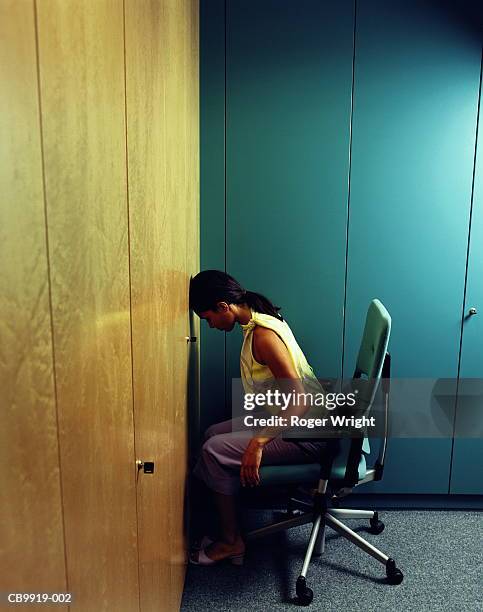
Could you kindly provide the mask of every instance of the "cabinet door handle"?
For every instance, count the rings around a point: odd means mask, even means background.
[[[472,316],[477,314],[477,309],[475,307],[471,307],[468,312],[468,316]]]
[[[155,473],[154,472],[154,462],[146,462],[138,459],[137,461],[136,459],[136,464],[138,471],[142,469],[143,469],[144,473],[149,474]]]

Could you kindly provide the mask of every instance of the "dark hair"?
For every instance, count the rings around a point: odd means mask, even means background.
[[[190,307],[198,314],[207,310],[216,310],[218,302],[223,301],[228,303],[237,304],[245,303],[255,311],[270,315],[282,321],[283,317],[278,312],[281,308],[276,306],[265,296],[255,292],[245,290],[233,277],[226,273],[218,270],[206,270],[199,273],[191,279],[190,286],[190,298],[189,296]]]

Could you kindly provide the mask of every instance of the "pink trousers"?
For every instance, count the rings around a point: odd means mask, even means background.
[[[231,431],[237,428],[240,419],[230,419],[210,426],[206,431],[203,445],[200,456],[193,472],[199,478],[213,491],[227,495],[233,495],[241,488],[240,473],[241,459],[252,436],[252,431]],[[261,465],[274,465],[312,463],[317,461],[316,457],[323,442],[309,441],[301,443],[297,443],[277,437],[266,444],[263,450]]]

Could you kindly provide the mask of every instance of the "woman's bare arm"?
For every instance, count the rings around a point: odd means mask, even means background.
[[[259,326],[254,329],[253,341],[254,345],[252,349],[256,351],[256,355],[260,358],[262,363],[268,366],[275,378],[284,381],[284,386],[291,386],[287,391],[303,394],[305,391],[304,387],[296,371],[292,360],[285,344],[279,336],[273,330]],[[284,411],[283,416],[289,419],[292,415],[297,416],[302,416],[307,411],[308,407],[302,404],[292,404]],[[267,437],[268,441],[280,433],[281,430],[276,428],[266,428],[257,435],[257,439],[261,439]]]
[[[304,393],[303,385],[299,378],[285,343],[273,330],[258,326],[253,331],[252,350],[257,361],[268,366],[275,378],[289,382],[292,390],[298,393]],[[243,456],[240,475],[243,486],[247,485],[256,486],[259,482],[259,467],[264,446],[281,432],[280,428],[267,427],[262,430],[250,442]],[[302,416],[309,407],[291,404],[283,415],[289,418],[293,415]]]

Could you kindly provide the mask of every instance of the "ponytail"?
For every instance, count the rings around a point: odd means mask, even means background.
[[[278,313],[282,309],[279,307],[274,305],[268,298],[263,295],[259,293],[250,291],[245,291],[245,300],[248,306],[252,308],[254,311],[270,315],[282,321],[283,321],[283,317]]]
[[[234,304],[241,304],[245,303],[255,311],[270,315],[282,321],[285,319],[278,312],[281,308],[273,304],[268,298],[261,294],[251,291],[246,290],[231,276],[222,271],[214,270],[207,270],[199,273],[191,279],[190,286],[190,307],[198,314],[207,310],[216,310],[216,304],[221,301]]]

